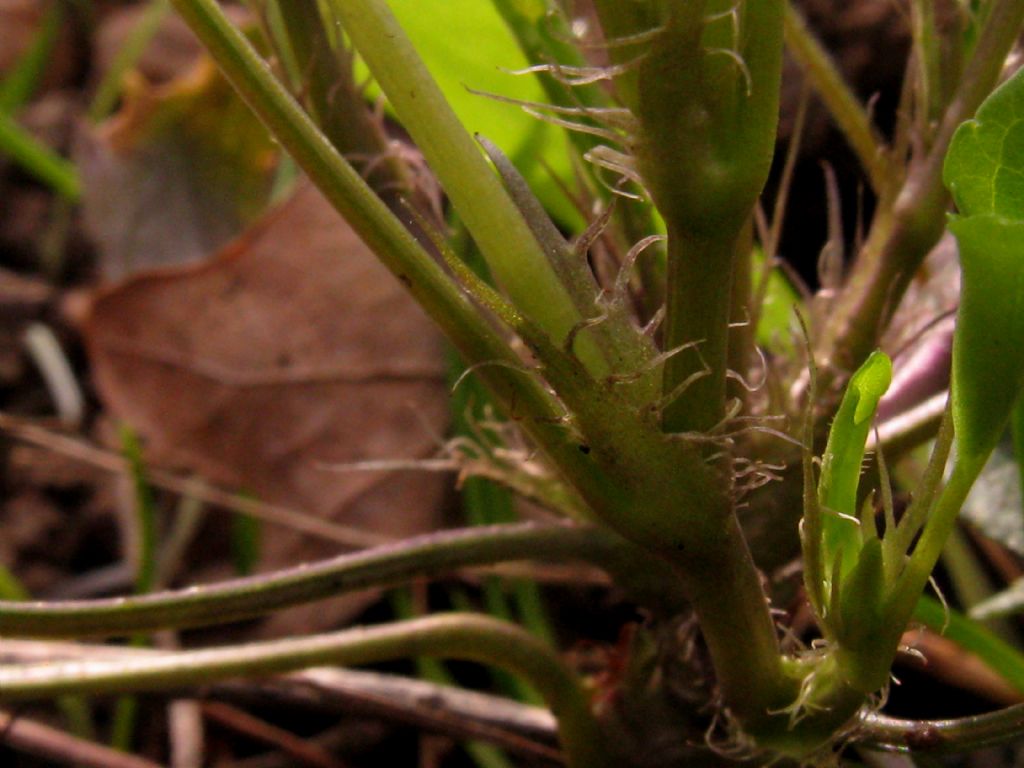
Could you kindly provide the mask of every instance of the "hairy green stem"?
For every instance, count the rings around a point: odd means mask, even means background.
[[[561,408],[537,380],[527,373],[512,376],[508,371],[522,369],[522,360],[490,326],[460,289],[454,284],[344,158],[337,151],[269,70],[268,66],[240,32],[231,25],[215,0],[173,0],[177,10],[212,54],[222,71],[238,92],[355,231],[455,344],[469,365],[473,365],[510,418],[516,419],[566,476],[589,499],[616,492],[614,487],[580,451],[560,422]]]
[[[678,560],[685,565],[684,583],[700,622],[700,627],[712,657],[717,681],[729,709],[740,721],[746,731],[756,734],[776,729],[778,717],[771,715],[794,702],[798,685],[786,677],[776,632],[757,570],[735,516],[729,515],[717,528],[715,538],[705,537],[699,552],[677,552]]]
[[[523,676],[539,691],[558,719],[560,736],[568,764],[577,768],[610,768],[618,762],[594,716],[578,679],[546,645],[518,627],[483,616],[448,614],[377,627],[352,629],[330,634],[223,648],[124,658],[0,667],[0,701],[36,700],[64,694],[95,694],[174,689],[240,676],[268,675],[319,665],[361,665],[402,658],[429,656],[469,660],[492,665]]]
[[[402,165],[395,159],[381,158],[387,150],[387,139],[381,122],[373,119],[355,82],[351,65],[352,53],[343,48],[336,51],[327,33],[317,0],[292,0],[281,17],[298,71],[297,91],[305,96],[309,111],[325,135],[339,151],[358,167],[365,167],[372,161],[381,166],[374,173],[374,186],[380,188],[386,184],[403,181]]]
[[[1024,4],[1017,0],[994,0],[974,53],[927,154],[912,163],[908,175],[891,206],[881,206],[871,229],[871,233],[856,261],[837,303],[831,310],[817,345],[817,356],[825,362],[824,375],[841,377],[857,368],[876,346],[881,329],[885,328],[922,261],[941,236],[950,199],[942,181],[942,169],[947,149],[955,131],[963,121],[969,119],[997,82],[1006,58],[1024,22]]]
[[[665,348],[671,351],[678,350],[664,365],[663,391],[670,399],[663,410],[663,429],[668,432],[706,432],[719,423],[724,416],[733,280],[732,272],[737,241],[733,233],[727,233],[722,237],[685,235],[670,231],[668,245],[668,297],[665,331]]]
[[[183,628],[226,623],[259,616],[287,607],[331,597],[345,592],[402,582],[416,576],[434,575],[462,567],[522,559],[560,561],[575,559],[615,563],[615,540],[610,535],[594,528],[526,523],[488,526],[429,534],[373,549],[344,555],[323,562],[205,586],[133,597],[67,602],[0,602],[0,636],[62,638],[125,635],[167,628]]]
[[[330,5],[420,150],[483,254],[493,277],[522,312],[546,331],[556,343],[561,343],[581,318],[523,217],[478,148],[453,111],[384,0],[331,0]],[[584,336],[580,339],[578,355],[594,373],[604,373],[608,370],[599,349]]]

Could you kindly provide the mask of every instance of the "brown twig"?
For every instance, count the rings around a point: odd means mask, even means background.
[[[108,747],[85,740],[39,722],[16,716],[0,710],[0,743],[18,751],[55,763],[73,765],[79,768],[160,768],[159,764],[143,758],[123,753]]]
[[[203,690],[206,695],[241,702],[269,702],[349,715],[367,716],[405,724],[458,738],[486,741],[514,753],[560,763],[554,715],[545,709],[522,704],[500,697],[398,676],[366,671],[332,668],[312,668],[302,671],[269,679],[219,683]],[[73,659],[115,658],[122,655],[153,654],[155,650],[60,642],[45,642],[29,640],[0,640],[0,663],[27,663]]]
[[[326,539],[351,548],[362,548],[392,542],[393,538],[334,523],[296,509],[247,498],[193,477],[184,477],[156,468],[148,468],[147,480],[155,487],[184,496],[190,496],[206,503]],[[0,429],[19,440],[77,460],[101,470],[119,475],[128,473],[128,463],[117,453],[103,449],[85,441],[62,434],[11,414],[0,412]]]

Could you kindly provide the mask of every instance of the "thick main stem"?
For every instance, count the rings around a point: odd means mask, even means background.
[[[728,232],[721,236],[693,236],[670,231],[668,243],[668,278],[665,349],[678,351],[665,363],[663,391],[671,401],[666,404],[663,414],[663,429],[667,432],[707,432],[724,417],[733,265],[737,233]]]
[[[727,706],[749,733],[756,735],[779,717],[771,715],[792,703],[796,697],[798,684],[786,677],[776,631],[759,575],[735,515],[730,514],[716,525],[716,533],[703,537],[701,549],[695,553],[678,552],[675,559],[681,563],[686,591],[693,604],[714,664],[716,678]]]

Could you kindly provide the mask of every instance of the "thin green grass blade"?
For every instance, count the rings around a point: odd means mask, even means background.
[[[81,193],[81,183],[75,166],[39,141],[19,125],[8,115],[0,111],[0,156],[7,156],[31,175],[54,190],[58,194],[71,201],[77,201]]]

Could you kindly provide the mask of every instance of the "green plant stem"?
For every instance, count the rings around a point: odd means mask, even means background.
[[[676,353],[665,363],[663,389],[666,397],[686,386],[663,409],[663,429],[668,432],[706,432],[720,422],[724,415],[733,275],[734,252],[737,246],[736,233],[725,233],[722,237],[692,236],[670,231],[668,243],[668,298],[665,326],[665,348],[672,351],[687,344],[694,345]]]
[[[287,13],[282,13],[281,17],[298,71],[297,93],[304,94],[310,112],[324,134],[343,156],[364,172],[372,168],[372,173],[365,174],[368,182],[392,209],[397,211],[400,198],[413,192],[408,170],[401,160],[388,154],[387,138],[382,122],[374,118],[365,103],[364,95],[354,80],[351,51],[332,47],[317,0],[291,0]]]
[[[885,328],[922,261],[941,236],[950,199],[942,181],[942,167],[953,133],[963,121],[969,119],[996,84],[1006,58],[1024,22],[1024,4],[1017,0],[994,0],[974,54],[926,155],[912,162],[907,176],[891,206],[882,206],[872,226],[870,235],[853,267],[845,287],[827,319],[817,346],[817,357],[826,362],[824,376],[841,376],[856,369],[877,345],[879,330]]]
[[[914,0],[910,5],[910,17],[914,56],[919,90],[918,95],[921,113],[919,122],[924,130],[922,136],[928,141],[927,127],[941,117],[942,101],[942,83],[939,46],[940,40],[937,27],[934,4],[923,0]]]
[[[754,249],[753,232],[753,216],[742,229],[735,246],[735,255],[731,285],[727,347],[727,372],[743,378],[743,383],[735,379],[727,385],[728,400],[737,400],[745,406],[749,394],[745,383],[754,360],[756,327],[753,318],[753,296],[754,282],[753,253]]]
[[[1017,742],[1024,728],[1024,703],[989,713],[956,719],[936,720],[905,720],[874,713],[863,717],[857,732],[857,742],[891,751],[940,755],[960,753]]]
[[[700,552],[679,552],[679,557],[686,565],[684,579],[686,590],[699,619],[701,630],[711,654],[718,684],[730,710],[751,734],[774,730],[780,717],[769,714],[783,709],[795,700],[797,691],[794,681],[786,677],[776,633],[757,571],[735,516],[729,516],[723,522],[713,540],[706,540]]]
[[[328,142],[307,115],[272,74],[267,65],[241,33],[232,26],[215,0],[173,0],[175,7],[211,53],[229,81],[341,215],[447,335],[485,383],[507,414],[520,420],[520,425],[547,454],[576,488],[589,500],[615,494],[617,488],[578,450],[578,446],[560,423],[562,409],[531,374],[509,375],[509,371],[522,369],[522,360],[408,232],[345,159]]]
[[[948,481],[936,499],[917,543],[889,598],[891,608],[886,612],[893,618],[892,623],[894,638],[898,639],[901,629],[909,619],[925,588],[946,542],[956,523],[961,508],[985,461],[958,460],[954,465]]]
[[[929,461],[924,473],[914,492],[913,500],[903,517],[899,522],[895,535],[885,537],[884,545],[890,554],[887,558],[887,567],[890,573],[894,573],[897,560],[910,550],[911,545],[925,523],[936,498],[941,489],[941,485],[947,463],[954,441],[954,426],[952,414],[952,399],[948,395]]]
[[[515,305],[560,344],[581,318],[518,209],[457,117],[384,0],[331,0],[331,6],[407,130],[426,159],[486,259],[493,277],[511,298]],[[600,351],[585,337],[580,339],[578,355],[594,374],[604,374],[608,370]]]
[[[808,28],[806,22],[790,0],[786,5],[784,30],[788,50],[807,75],[822,100],[860,162],[874,191],[884,200],[892,191],[898,180],[893,172],[900,166],[889,162],[884,142],[872,125],[867,113],[838,70],[830,55]]]
[[[559,733],[569,766],[576,768],[609,768],[618,764],[610,745],[590,711],[588,700],[576,677],[547,646],[516,626],[481,616],[448,614],[377,627],[353,629],[331,634],[218,649],[170,653],[152,657],[0,667],[0,701],[39,699],[70,693],[101,693],[174,689],[238,676],[269,675],[324,664],[360,665],[408,657],[427,656],[462,659],[491,664],[525,677],[536,687],[559,720]]]
[[[0,602],[0,636],[64,638],[107,635],[125,635],[167,628],[183,628],[225,623],[262,615],[282,608],[326,598],[349,591],[402,582],[416,576],[433,575],[468,566],[523,559],[557,561],[572,559],[615,563],[615,538],[594,528],[524,523],[480,527],[422,535],[402,542],[269,574],[226,581],[218,584],[132,597],[68,602]]]

